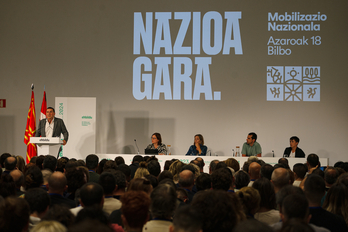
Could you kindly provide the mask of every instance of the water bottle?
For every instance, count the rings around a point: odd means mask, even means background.
[[[167,145],[167,155],[171,155],[171,145]]]
[[[240,147],[238,146],[236,146],[236,154],[235,152],[236,156],[235,154],[236,157],[240,157]]]

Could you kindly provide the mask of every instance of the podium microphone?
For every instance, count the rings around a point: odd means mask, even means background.
[[[140,152],[139,151],[139,150],[136,139],[134,139],[134,141],[138,151],[138,156]]]

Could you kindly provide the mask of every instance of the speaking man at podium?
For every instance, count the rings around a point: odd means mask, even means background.
[[[39,123],[36,133],[35,137],[41,137],[39,136],[46,137],[59,137],[62,133],[64,137],[63,141],[63,145],[67,144],[69,134],[62,119],[58,118],[55,117],[55,111],[53,107],[48,107],[46,113],[46,119],[42,119]]]

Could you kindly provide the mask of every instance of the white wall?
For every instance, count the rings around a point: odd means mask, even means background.
[[[281,156],[291,136],[296,135],[301,139],[300,146],[306,154],[316,153],[321,157],[329,158],[331,164],[339,160],[347,161],[345,143],[348,139],[347,76],[345,71],[348,55],[348,31],[341,25],[347,25],[346,1],[336,1],[334,5],[328,1],[292,1],[287,4],[276,1],[203,1],[166,1],[83,1],[4,1],[0,3],[0,99],[7,99],[7,108],[0,108],[0,153],[7,152],[17,155],[25,155],[26,147],[23,141],[26,119],[30,101],[30,84],[35,83],[36,112],[40,111],[44,85],[46,89],[48,105],[53,106],[55,97],[97,97],[97,130],[96,153],[136,153],[133,139],[137,139],[139,148],[143,150],[149,142],[152,132],[161,132],[164,143],[172,145],[172,154],[183,155],[192,143],[194,134],[203,133],[207,147],[221,155],[230,155],[231,149],[243,144],[248,132],[256,131],[264,154],[270,154],[274,149],[276,156]],[[154,57],[187,57],[194,61],[195,55],[167,55],[162,51],[160,55],[146,55],[143,50],[140,55],[133,55],[133,24],[134,12],[201,12],[202,16],[209,11],[218,11],[223,17],[225,11],[241,11],[242,17],[239,22],[243,54],[235,56],[233,48],[230,55],[208,55],[201,51],[200,57],[211,57],[210,76],[213,91],[221,91],[221,101],[206,101],[202,93],[200,101],[188,100],[165,100],[162,93],[159,100],[136,100],[132,94],[133,76],[133,62],[139,56],[147,56],[154,62]],[[321,87],[320,102],[267,101],[267,66],[321,66]],[[319,22],[321,31],[299,32],[267,32],[267,12],[278,12],[284,14],[285,11],[312,14],[319,12],[327,15],[327,21]],[[321,46],[283,46],[292,50],[291,56],[271,56],[267,54],[267,43],[270,37],[281,38],[296,38],[321,36]],[[172,41],[176,38],[181,23],[171,21]],[[183,45],[190,46],[192,38],[190,25]],[[195,67],[192,73],[194,87]],[[170,65],[169,74],[174,69]]]

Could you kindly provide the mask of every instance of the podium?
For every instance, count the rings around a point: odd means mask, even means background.
[[[36,144],[38,147],[38,151],[37,155],[51,155],[56,157],[58,154],[60,147],[63,142],[59,137],[30,137],[30,143]]]

